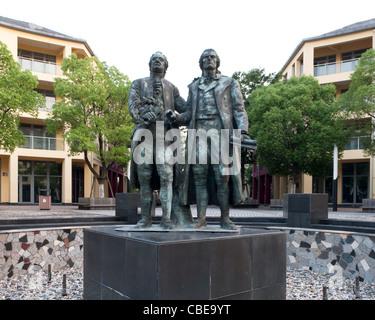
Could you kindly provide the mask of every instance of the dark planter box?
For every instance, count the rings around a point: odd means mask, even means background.
[[[317,224],[320,220],[324,219],[328,219],[328,194],[311,193],[313,194],[283,194],[283,217],[287,219],[287,226],[294,227],[309,227],[313,224]]]
[[[141,197],[140,193],[116,193],[115,198],[116,196],[116,201],[115,214],[116,216],[123,217],[127,220],[129,224],[135,224],[138,222],[139,218],[138,210],[141,206]]]
[[[182,231],[164,232],[130,232],[118,231],[113,227],[98,227],[84,230],[84,299],[91,300],[123,299],[128,300],[202,300],[235,299],[254,300],[275,299],[284,300],[286,296],[286,237],[285,232],[256,229],[242,228],[239,233]]]
[[[116,193],[115,198],[116,196],[116,203],[115,212],[116,216],[125,217],[129,224],[136,224],[140,220],[141,216],[141,197],[140,193]],[[154,196],[151,211],[151,217],[155,217],[156,200]]]

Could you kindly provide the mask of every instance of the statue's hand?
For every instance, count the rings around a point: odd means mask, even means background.
[[[244,142],[245,139],[250,139],[250,137],[247,131],[242,130],[241,133],[241,142]]]
[[[177,116],[175,112],[173,110],[169,109],[167,111],[166,109],[165,115],[168,120],[172,123],[176,122],[177,118]]]
[[[152,111],[148,111],[150,112],[147,112],[142,116],[144,121],[149,123],[155,121],[156,121],[156,114]]]
[[[155,101],[154,97],[146,97],[148,98],[144,98],[142,104],[143,106],[152,105],[150,106],[155,105],[156,105],[156,99]]]

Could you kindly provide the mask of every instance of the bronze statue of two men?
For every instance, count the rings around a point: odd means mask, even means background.
[[[131,86],[129,96],[129,111],[135,124],[132,139],[131,181],[132,187],[139,188],[141,195],[141,220],[137,223],[137,228],[147,228],[152,226],[151,210],[154,190],[158,190],[162,209],[162,219],[159,227],[170,230],[178,226],[200,228],[207,226],[206,217],[207,206],[213,204],[219,206],[221,214],[220,225],[223,229],[236,230],[236,227],[229,217],[229,205],[236,205],[242,202],[239,156],[239,147],[228,141],[248,139],[248,119],[238,81],[230,77],[222,75],[218,69],[220,65],[220,59],[214,49],[207,49],[202,54],[199,61],[203,76],[195,79],[188,87],[189,91],[187,102],[181,97],[176,86],[165,79],[168,63],[166,58],[160,51],[152,55],[149,62],[150,77],[135,80]],[[185,152],[185,159],[181,166],[180,142],[179,138],[180,126],[187,126],[188,130]],[[190,210],[190,204],[197,204],[197,219],[194,223]]]

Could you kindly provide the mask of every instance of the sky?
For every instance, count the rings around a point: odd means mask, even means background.
[[[169,66],[165,78],[177,86],[183,98],[187,98],[188,91],[187,86],[195,78],[201,75],[198,61],[201,54],[206,48],[213,48],[221,58],[221,73],[230,77],[236,71],[247,72],[254,68],[263,68],[267,74],[280,71],[295,49],[303,39],[323,34],[357,22],[375,18],[375,0],[358,0],[354,2],[347,0],[316,0],[312,1],[290,0],[187,0],[68,0],[58,1],[20,0],[14,1],[0,0],[0,16],[33,23],[86,41],[97,57],[111,66],[115,66],[132,81],[149,75],[148,61],[153,53],[160,51],[168,58]]]

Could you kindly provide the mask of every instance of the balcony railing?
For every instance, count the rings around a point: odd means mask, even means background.
[[[336,62],[324,64],[315,65],[314,68],[314,76],[322,76],[332,74],[354,71],[359,59],[349,59],[351,60],[347,60]]]
[[[18,57],[18,61],[21,67],[21,69],[35,71],[33,72],[38,72],[43,73],[52,74],[56,75],[57,66],[59,66],[59,64],[52,62],[44,61],[33,59],[22,57]]]
[[[371,142],[371,137],[369,136],[354,136],[347,144],[345,148],[345,150],[358,150],[363,149],[365,143],[367,146],[370,140]]]
[[[51,150],[64,151],[64,140],[60,138],[45,137],[31,136],[25,136],[26,140],[25,144],[21,146],[21,148],[36,149],[47,150]]]
[[[46,111],[52,111],[53,107],[53,105],[56,103],[56,99],[52,97],[45,97],[46,99],[46,103],[44,107],[39,108],[39,110]]]

